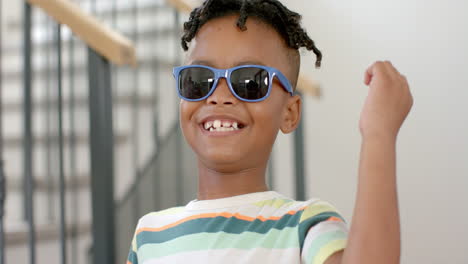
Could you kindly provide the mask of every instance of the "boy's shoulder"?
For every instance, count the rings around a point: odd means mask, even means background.
[[[344,218],[336,207],[331,203],[316,197],[303,201],[299,201],[280,195],[277,198],[257,203],[258,206],[265,206],[269,208],[276,208],[275,214],[286,215],[288,214],[297,216],[298,224],[304,225],[308,225],[314,223],[321,222],[327,220],[333,220],[342,222],[346,223]]]
[[[161,210],[148,213],[140,218],[138,224],[138,226],[146,226],[149,224],[154,223],[155,220],[160,219],[172,219],[185,211],[185,206],[176,206],[178,207],[173,207]]]
[[[138,225],[140,227],[147,227],[151,226],[155,227],[163,225],[170,225],[185,220],[191,220],[192,218],[209,217],[211,218],[214,214],[226,217],[230,216],[233,217],[244,215],[250,217],[272,217],[276,218],[288,215],[295,215],[298,219],[301,222],[307,219],[328,215],[339,216],[338,212],[334,206],[327,202],[318,198],[314,198],[304,201],[298,201],[277,193],[271,192],[270,196],[263,199],[255,200],[248,202],[244,201],[243,205],[237,204],[231,207],[205,209],[195,208],[198,210],[191,210],[196,205],[197,201],[192,201],[188,204],[184,206],[173,207],[166,209],[149,213],[140,218]]]

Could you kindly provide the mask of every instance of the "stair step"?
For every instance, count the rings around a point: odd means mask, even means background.
[[[14,226],[10,226],[5,229],[5,238],[7,246],[13,246],[27,243],[29,238],[29,232],[28,227],[26,223],[21,223]],[[60,232],[58,223],[54,223],[52,224],[44,224],[35,226],[36,239],[38,242],[42,242],[60,239]],[[91,233],[92,223],[79,223],[77,224],[68,224],[66,227],[66,231],[68,238],[75,229],[76,231],[75,235],[79,236]]]
[[[157,12],[166,12],[175,11],[172,7],[165,4],[165,0],[151,0],[147,1],[139,1],[137,9],[140,16],[152,14],[153,16]],[[101,1],[96,2],[97,6],[97,13],[93,15],[101,19],[112,19],[114,11],[112,10],[114,2],[112,1]],[[117,4],[116,9],[117,19],[122,16],[129,15],[133,15],[133,2],[128,1],[122,1]],[[9,21],[8,26],[9,30],[21,30],[23,26],[21,17],[17,18],[19,19]],[[83,10],[89,13],[89,2],[84,4],[82,3],[78,3]],[[43,16],[41,16],[41,21],[37,21],[43,24]]]
[[[65,193],[65,210],[67,223],[84,222],[90,222],[92,218],[92,206],[91,187],[72,190],[74,191],[68,190]],[[60,206],[60,192],[41,192],[35,191],[33,195],[34,217],[36,225],[45,225],[59,222]],[[25,203],[23,191],[8,190],[6,197],[4,222],[5,224],[6,230],[22,230],[18,227],[18,222],[21,225],[24,221],[24,209]]]
[[[21,147],[24,141],[22,135],[14,135],[12,136],[7,136],[3,139],[3,143],[4,147],[8,148]],[[51,135],[49,139],[46,135],[35,135],[33,139],[34,144],[46,145],[50,140],[53,144],[58,142],[58,135]],[[76,134],[75,137],[75,142],[77,145],[82,144],[89,144],[89,134]],[[114,134],[114,144],[120,144],[125,143],[129,138],[129,134]],[[64,147],[68,146],[71,138],[70,135],[64,135],[63,138],[64,143]]]
[[[175,62],[171,61],[167,59],[156,59],[152,56],[138,57],[138,68],[150,68],[153,66],[157,65],[160,67],[171,67],[175,66]],[[15,69],[6,69],[3,73],[3,78],[5,83],[14,80],[18,80],[24,76],[23,72],[19,70]],[[35,78],[40,77],[46,77],[49,73],[56,74],[56,65],[52,65],[49,67],[44,66],[42,67],[36,68],[32,71]],[[88,70],[88,65],[85,63],[77,63],[74,67],[74,71],[75,75],[81,74],[85,73],[86,75]],[[65,64],[62,68],[63,75],[68,75],[70,68],[69,64]]]
[[[74,190],[89,187],[90,181],[90,177],[87,175],[79,175],[75,177],[71,177],[65,176],[65,190]],[[59,190],[59,181],[55,178],[50,184],[47,180],[45,176],[43,176],[34,178],[34,186],[36,191],[43,192],[53,191],[55,192]],[[19,176],[14,176],[7,180],[7,188],[9,191],[13,190],[18,191],[22,191],[23,186],[23,182]]]
[[[33,110],[45,110],[49,107],[51,107],[53,111],[58,102],[55,98],[51,100],[42,100],[34,102]],[[9,101],[3,103],[2,107],[3,113],[10,112],[15,112],[23,110],[23,104],[18,102],[13,102]],[[133,102],[133,96],[128,94],[117,94],[117,97],[113,99],[113,104],[124,105],[131,105]],[[154,105],[154,99],[147,96],[141,97],[137,98],[138,102],[138,106],[150,107]],[[88,107],[89,98],[86,96],[78,96],[74,101],[75,107]],[[68,106],[71,102],[70,98],[66,98],[62,102],[63,106]]]
[[[117,20],[119,20],[126,16],[133,16],[134,10],[134,1],[108,1],[108,4],[101,0],[96,2],[97,6],[97,12],[91,12],[89,0],[84,3],[78,3],[81,9],[88,13],[92,13],[92,15],[102,21],[111,21],[115,12],[117,16]],[[175,10],[164,2],[167,0],[151,0],[144,3],[138,1],[137,11],[139,17],[160,15],[159,13],[165,14]],[[21,31],[23,27],[23,20],[19,13],[17,17],[10,18],[7,22],[7,29],[11,31]],[[44,26],[48,20],[44,19],[48,16],[41,10],[36,8],[37,12],[33,12],[33,25],[38,26]],[[115,2],[117,2],[116,11],[112,10]]]
[[[139,14],[144,13],[154,14],[154,11],[173,11],[174,9],[166,4],[166,0],[145,0],[147,1],[137,0],[137,9]],[[103,16],[107,16],[111,17],[113,12],[112,10],[115,2],[111,1],[100,1],[96,3],[97,5],[97,16],[101,17]],[[134,6],[135,1],[126,1],[124,2],[119,2],[116,7],[118,15],[128,14],[132,14]]]
[[[152,27],[146,29],[138,28],[137,36],[139,41],[151,40],[157,38],[165,37],[173,35],[176,29],[174,28],[158,28]],[[33,52],[43,52],[47,49],[56,49],[56,40],[48,38],[50,39],[37,40],[33,43],[34,47]],[[7,56],[11,56],[15,53],[20,54],[23,52],[21,45],[15,45],[11,43],[6,43],[3,47],[3,53]],[[67,48],[71,39],[72,38],[64,36],[62,39],[62,45]],[[123,35],[128,37],[134,35],[133,30],[119,30]],[[82,42],[78,40],[74,39],[76,47],[74,48],[79,48]],[[182,33],[182,29],[178,27],[178,36]]]

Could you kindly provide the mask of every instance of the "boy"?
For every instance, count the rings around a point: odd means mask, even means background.
[[[268,189],[265,182],[265,171],[272,147],[279,130],[286,134],[294,131],[301,117],[301,99],[293,91],[298,78],[300,59],[298,48],[305,47],[317,55],[316,67],[320,66],[322,55],[300,25],[300,15],[289,10],[276,0],[209,0],[191,13],[189,22],[184,24],[183,48],[187,51],[186,66],[174,68],[177,90],[180,97],[180,124],[186,140],[198,157],[198,198],[185,206],[149,214],[141,218],[137,227],[127,263],[139,264],[172,263],[312,263],[316,264],[359,263],[399,263],[400,243],[395,167],[395,146],[397,134],[412,105],[412,99],[406,79],[388,62],[376,62],[365,72],[365,84],[371,87],[361,115],[360,126],[362,141],[358,191],[353,219],[349,234],[344,220],[329,203],[316,199],[302,202],[292,200]]]

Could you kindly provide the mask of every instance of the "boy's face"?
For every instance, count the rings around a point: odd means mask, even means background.
[[[242,171],[261,166],[265,166],[268,159],[279,129],[286,133],[294,130],[300,117],[300,98],[289,94],[282,88],[280,82],[275,78],[270,96],[262,102],[249,103],[238,100],[230,91],[225,78],[220,80],[213,94],[204,101],[192,102],[181,100],[180,105],[180,121],[185,138],[197,155],[200,162],[210,169],[225,173]],[[187,57],[187,64],[201,64],[221,69],[225,69],[245,64],[258,64],[273,67],[279,70],[291,80],[293,71],[287,62],[289,49],[280,36],[274,29],[253,18],[247,20],[247,31],[241,32],[236,25],[237,17],[233,15],[211,20],[201,28],[192,42]],[[218,132],[207,131],[204,127],[206,122],[213,122],[218,119],[222,123],[232,123],[237,122],[240,129],[232,131]]]

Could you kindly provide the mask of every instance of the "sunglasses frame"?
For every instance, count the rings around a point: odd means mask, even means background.
[[[229,88],[232,94],[238,99],[245,102],[259,102],[265,100],[270,95],[272,88],[272,84],[275,77],[279,80],[283,88],[292,96],[294,93],[291,85],[288,79],[277,69],[271,67],[260,65],[242,65],[227,69],[219,69],[203,65],[186,65],[186,66],[173,67],[173,74],[176,81],[176,86],[178,95],[181,99],[192,102],[201,101],[206,99],[211,96],[217,87],[220,78],[225,78],[227,82]],[[232,86],[230,79],[232,72],[243,68],[256,68],[264,70],[268,72],[269,78],[269,84],[268,88],[267,93],[264,97],[257,99],[246,99],[241,97],[236,94]],[[211,70],[214,74],[215,81],[212,87],[206,96],[196,99],[192,99],[186,98],[181,95],[180,88],[180,73],[184,70],[190,68],[203,68]]]

